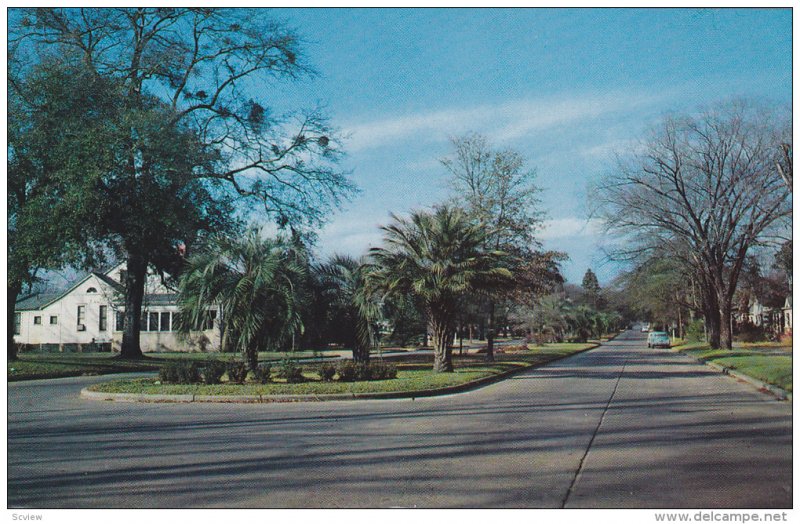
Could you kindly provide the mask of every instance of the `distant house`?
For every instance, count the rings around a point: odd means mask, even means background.
[[[752,297],[746,319],[750,324],[763,328],[766,332],[771,332],[778,335],[787,331],[786,322],[786,308],[788,304],[789,331],[791,329],[791,298],[787,298],[782,308],[779,302],[764,304],[756,297]]]
[[[120,351],[124,321],[124,265],[120,264],[106,272],[91,272],[61,293],[35,294],[24,297],[15,304],[14,339],[24,350],[65,351]],[[179,337],[176,328],[179,311],[176,292],[165,285],[157,274],[150,272],[147,277],[141,322],[140,346],[143,352],[174,351],[196,351],[219,350],[221,336],[218,308],[209,309],[208,318],[201,330],[191,332],[187,337]]]
[[[785,299],[784,305],[782,309],[783,319],[783,333],[792,333],[793,325],[793,315],[792,311],[793,301],[791,296]]]

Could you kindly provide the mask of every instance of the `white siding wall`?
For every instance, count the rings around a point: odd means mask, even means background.
[[[15,336],[16,342],[24,344],[52,344],[59,345],[70,344],[111,343],[113,351],[120,351],[122,332],[117,330],[116,315],[119,308],[115,303],[114,288],[95,276],[91,274],[88,279],[60,299],[40,310],[20,312],[20,334]],[[177,331],[160,331],[160,321],[157,331],[141,330],[140,343],[143,352],[173,351],[219,351],[221,339],[219,323],[219,311],[212,329],[191,333],[186,337],[179,337]],[[152,294],[175,293],[162,285],[159,276],[149,273],[145,293]],[[152,305],[145,303],[143,307],[143,318],[148,319],[149,312],[158,313],[168,312],[172,315],[179,310],[174,304]],[[78,331],[78,306],[85,306],[84,331]],[[107,307],[106,330],[100,331],[100,305]],[[125,266],[120,265],[107,274],[113,279],[119,281],[119,270]],[[57,316],[57,325],[50,324],[50,316]],[[41,317],[41,324],[35,324],[35,317]],[[98,290],[93,293],[86,292],[91,288]]]
[[[101,331],[99,323],[100,305],[107,306],[107,320],[111,319],[112,313],[110,305],[111,290],[109,286],[92,275],[84,282],[70,293],[39,311],[21,311],[21,334],[15,337],[18,342],[26,344],[82,344],[111,342],[112,334],[112,325],[107,321],[106,331]],[[78,306],[84,306],[85,316],[83,320],[85,331],[78,331]],[[50,317],[57,317],[57,325],[50,324]],[[35,324],[35,317],[41,317],[41,324]],[[91,288],[96,289],[94,293],[86,292]]]

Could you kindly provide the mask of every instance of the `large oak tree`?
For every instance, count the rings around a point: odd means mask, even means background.
[[[229,217],[244,218],[258,209],[283,227],[300,228],[317,224],[354,189],[336,165],[339,153],[332,129],[318,109],[274,115],[264,100],[275,80],[300,78],[313,72],[304,60],[300,39],[291,29],[271,20],[262,11],[197,8],[145,8],[85,9],[36,9],[13,13],[9,40],[19,62],[36,63],[46,59],[80,61],[92,74],[121,83],[118,102],[125,134],[113,137],[116,164],[96,184],[103,193],[108,213],[98,214],[96,237],[112,245],[126,261],[125,329],[122,342],[123,357],[140,358],[139,325],[147,268],[168,269],[174,264],[176,247],[191,244],[202,230],[228,224]]]
[[[616,167],[593,193],[599,214],[611,230],[624,234],[626,242],[619,254],[637,257],[649,254],[671,257],[688,268],[696,279],[712,347],[732,348],[731,318],[733,298],[744,262],[752,247],[779,239],[792,210],[791,196],[776,168],[784,159],[785,130],[788,114],[736,100],[693,115],[666,118],[636,150],[620,157]]]

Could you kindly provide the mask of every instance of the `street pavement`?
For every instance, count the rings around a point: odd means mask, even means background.
[[[473,391],[451,396],[411,400],[254,404],[146,404],[103,402],[79,399],[80,388],[111,377],[85,377],[12,383],[8,387],[8,505],[15,508],[194,508],[198,507],[307,508],[361,507],[694,508],[789,508],[792,504],[792,465],[791,406],[680,355],[645,347],[644,334],[628,331],[601,347]]]

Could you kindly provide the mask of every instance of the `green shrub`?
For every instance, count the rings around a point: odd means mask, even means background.
[[[270,382],[271,374],[271,364],[261,364],[253,371],[254,379],[258,382],[262,384],[266,384]]]
[[[203,366],[201,373],[203,382],[208,385],[219,384],[223,375],[226,371],[226,364],[217,360],[211,360]]]
[[[305,379],[302,373],[302,367],[298,366],[292,359],[284,359],[281,363],[277,373],[277,377],[285,379],[287,383],[301,383],[305,381]]]
[[[245,380],[247,375],[247,368],[245,363],[237,361],[230,361],[227,365],[227,370],[228,378],[230,382],[242,384]]]
[[[334,376],[336,372],[336,368],[333,364],[327,363],[322,363],[319,369],[319,374],[323,382],[328,382],[332,381]]]
[[[199,368],[195,362],[184,361],[180,361],[170,362],[164,365],[159,371],[159,377],[162,382],[172,384],[195,384],[201,382],[201,378]]]
[[[346,382],[363,381],[392,379],[397,377],[397,368],[393,364],[389,364],[382,361],[367,363],[358,363],[348,360],[340,362],[337,366],[336,370],[339,376],[339,381]]]
[[[159,371],[159,380],[163,383],[169,383],[173,384],[178,383],[177,362],[169,362],[162,366]]]
[[[372,380],[378,380],[395,379],[397,376],[397,369],[395,365],[382,361],[369,364],[372,370],[371,373]]]
[[[688,323],[686,329],[686,333],[685,333],[687,342],[704,342],[705,338],[704,325],[703,320],[698,319]]]
[[[750,323],[743,323],[737,327],[737,333],[734,338],[735,341],[750,343],[755,342],[759,342],[768,340],[768,335],[763,327],[754,325]]]
[[[336,367],[336,371],[339,377],[338,381],[345,382],[352,382],[356,380],[356,364],[351,360],[345,360],[338,363]]]
[[[367,381],[372,380],[372,376],[373,368],[370,364],[362,362],[356,364],[355,369],[355,381]]]

